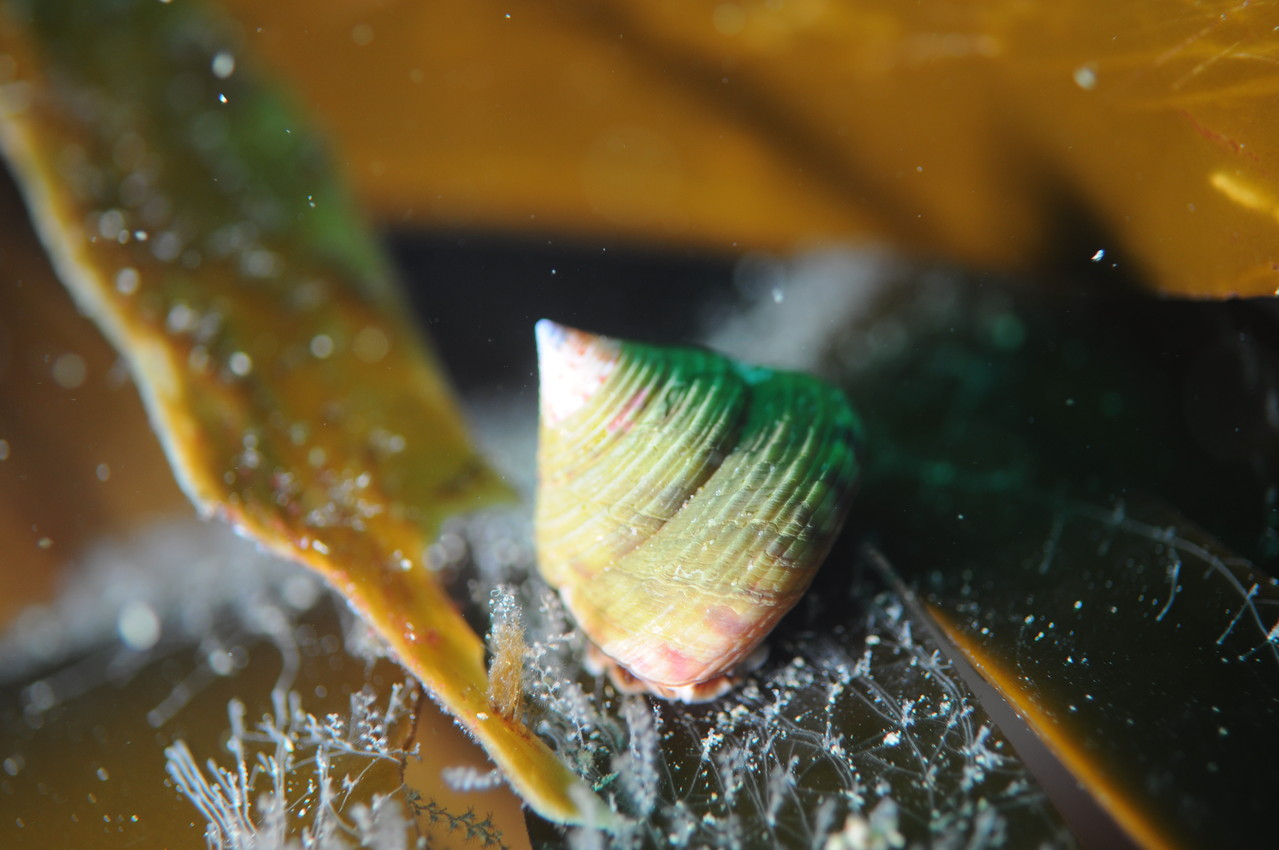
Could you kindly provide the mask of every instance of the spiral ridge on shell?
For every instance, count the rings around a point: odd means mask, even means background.
[[[535,534],[541,575],[557,590],[585,635],[632,680],[658,695],[689,700],[709,699],[727,688],[731,671],[745,660],[806,591],[843,524],[858,477],[859,422],[841,391],[811,376],[747,365],[707,350],[656,346],[599,336],[542,320],[536,326],[541,387]]]

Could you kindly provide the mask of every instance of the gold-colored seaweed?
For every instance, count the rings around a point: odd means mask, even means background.
[[[1201,298],[1273,295],[1278,287],[1279,137],[1275,107],[1278,10],[1270,4],[1179,0],[1137,4],[1086,0],[1048,5],[992,0],[901,4],[890,0],[757,2],[608,0],[525,4],[506,13],[469,1],[316,4],[310,0],[225,0],[277,67],[290,75],[343,142],[363,195],[387,222],[548,234],[597,234],[719,251],[790,251],[836,241],[887,240],[912,253],[942,256],[965,265],[1055,275],[1105,249],[1098,265],[1159,292]]]
[[[607,822],[594,797],[514,713],[492,710],[482,644],[429,570],[426,547],[443,516],[505,495],[504,485],[474,452],[439,368],[403,308],[391,271],[329,171],[326,157],[281,95],[257,83],[237,53],[238,42],[199,9],[147,2],[93,5],[13,1],[0,8],[0,141],[59,276],[129,363],[153,424],[184,490],[202,513],[226,520],[264,546],[319,571],[374,626],[403,663],[485,748],[529,804],[551,820]],[[99,41],[96,27],[117,26],[127,10],[130,37],[147,46],[123,62]]]

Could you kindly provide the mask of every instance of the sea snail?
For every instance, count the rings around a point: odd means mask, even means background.
[[[542,320],[536,324],[540,378],[540,416],[535,534],[540,568],[620,685],[684,701],[708,701],[733,686],[733,670],[748,658],[808,587],[842,525],[858,475],[858,422],[842,393],[810,376],[746,365],[706,350],[654,346],[595,335]]]

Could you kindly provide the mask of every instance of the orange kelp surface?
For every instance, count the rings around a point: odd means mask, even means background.
[[[719,249],[789,249],[830,240],[877,238],[978,266],[1055,270],[1105,251],[1105,259],[1164,293],[1205,297],[1275,293],[1279,212],[1275,8],[1266,5],[1210,2],[1028,4],[994,0],[963,4],[868,2],[568,2],[509,5],[461,0],[324,3],[227,1],[251,43],[293,79],[338,137],[364,198],[389,225],[513,230],[534,233],[619,234]]]

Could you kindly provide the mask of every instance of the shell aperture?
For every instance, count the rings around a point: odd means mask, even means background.
[[[811,376],[746,365],[712,352],[689,348],[667,348],[599,336],[542,320],[536,326],[541,384],[536,535],[539,566],[591,642],[615,664],[614,679],[669,698],[697,701],[713,698],[731,686],[730,672],[751,654],[807,588],[841,528],[857,480],[858,421],[841,392]]]

